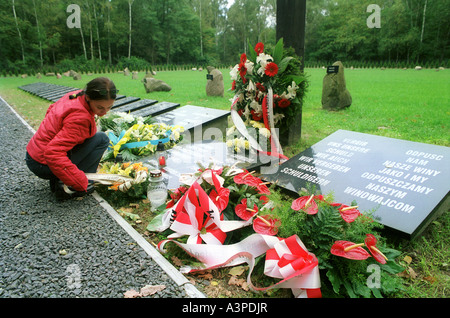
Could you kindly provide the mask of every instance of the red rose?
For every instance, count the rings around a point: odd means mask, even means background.
[[[275,63],[272,62],[267,64],[265,69],[265,73],[267,76],[274,77],[278,72],[278,65]]]
[[[287,99],[283,99],[285,98],[281,99],[278,103],[278,106],[281,108],[285,108],[289,106],[290,106],[291,102]]]

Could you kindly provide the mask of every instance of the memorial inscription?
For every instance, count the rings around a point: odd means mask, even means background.
[[[336,201],[348,204],[355,200],[361,211],[374,211],[374,215],[381,223],[410,237],[418,235],[433,218],[449,206],[448,194],[450,189],[450,172],[449,168],[450,148],[371,135],[347,131],[339,130],[281,165],[277,173],[264,176],[269,181],[277,181],[280,186],[291,191],[297,192],[301,189],[307,189],[313,186],[323,194],[333,193]]]

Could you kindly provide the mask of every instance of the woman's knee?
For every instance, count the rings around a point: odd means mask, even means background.
[[[109,144],[110,144],[110,140],[106,133],[102,132],[97,132],[94,138],[96,138],[99,146],[104,149],[108,148]]]

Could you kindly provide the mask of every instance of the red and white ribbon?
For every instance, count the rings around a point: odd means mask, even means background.
[[[251,147],[261,153],[267,154],[272,156],[277,157],[283,160],[289,159],[283,155],[283,152],[274,123],[273,102],[273,91],[270,86],[268,89],[268,94],[264,97],[262,105],[264,125],[271,133],[270,137],[271,147],[271,152],[265,152],[261,147],[257,141],[249,134],[246,126],[241,117],[236,110],[235,107],[239,98],[238,95],[234,97],[231,108],[231,117],[234,124],[236,128],[249,142]]]
[[[282,239],[272,236],[257,234],[253,234],[242,241],[238,243],[229,245],[213,245],[185,244],[175,241],[169,240],[165,240],[159,243],[158,248],[161,252],[165,252],[164,247],[166,243],[173,242],[184,250],[190,255],[196,258],[203,263],[205,267],[198,268],[184,267],[179,270],[185,273],[217,268],[234,266],[245,263],[249,264],[249,272],[247,278],[248,285],[255,291],[264,291],[274,288],[290,288],[296,297],[321,297],[320,288],[320,278],[317,259],[313,254],[308,252],[301,241],[297,236],[293,236],[287,239]],[[282,280],[271,286],[262,288],[254,286],[251,280],[251,276],[256,258],[266,253],[266,257],[265,274]]]
[[[189,236],[187,243],[192,244],[200,244],[202,243],[218,245],[223,243],[226,237],[226,233],[251,224],[251,221],[224,221],[221,213],[215,204],[197,182],[194,182],[183,196],[172,208],[168,209],[162,219],[163,224],[169,225],[175,233],[168,236],[170,238],[176,238],[187,235]]]

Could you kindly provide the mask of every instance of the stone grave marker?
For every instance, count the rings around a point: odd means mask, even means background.
[[[322,105],[323,109],[332,110],[340,110],[350,106],[352,103],[352,98],[349,91],[347,90],[345,78],[344,73],[344,67],[341,61],[337,61],[331,66],[327,66],[327,73],[323,79],[322,98]]]
[[[168,185],[169,189],[175,189],[181,185],[180,180],[180,176],[184,174],[191,174],[197,172],[199,168],[198,162],[206,168],[212,163],[220,167],[226,165],[230,166],[234,164],[243,169],[259,171],[260,167],[270,163],[271,159],[264,155],[254,156],[249,154],[245,155],[232,153],[227,147],[225,143],[208,140],[179,144],[166,152],[166,166],[161,169],[168,181]],[[142,163],[153,168],[158,168],[158,162],[156,156],[152,156],[143,158]]]
[[[155,100],[146,99],[143,99],[127,104],[118,107],[114,107],[113,111],[116,112],[124,112],[126,113],[135,111],[152,105],[157,103],[157,101]]]
[[[178,125],[185,127],[185,133],[189,130],[191,142],[206,139],[215,139],[212,137],[216,137],[222,140],[226,135],[226,129],[228,126],[228,116],[230,115],[230,111],[221,110],[189,105],[187,105],[154,117],[155,122],[161,122],[171,126]],[[221,132],[222,136],[211,136],[207,133],[215,134],[213,133]],[[216,129],[207,130],[210,128],[214,128]]]
[[[146,117],[151,116],[157,116],[164,113],[174,109],[180,106],[181,105],[177,103],[165,102],[161,102],[136,110],[132,110],[132,114],[136,116]]]
[[[442,213],[449,210],[450,200],[449,196],[450,184],[450,148],[342,130],[338,131],[280,165],[275,173],[264,175],[264,179],[277,183],[282,188],[297,193],[301,189],[307,189],[312,185],[322,194],[333,193],[335,202],[343,203],[349,205],[355,200],[360,211],[374,211],[373,216],[388,228],[411,239],[421,234],[428,224]]]

